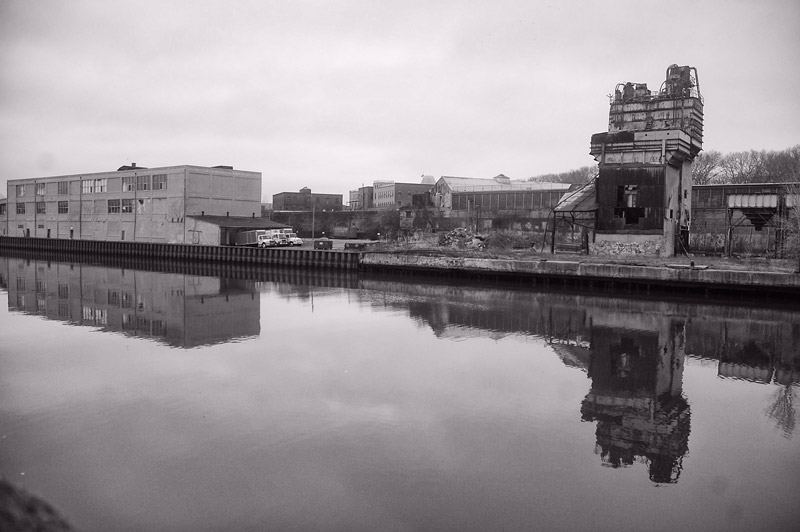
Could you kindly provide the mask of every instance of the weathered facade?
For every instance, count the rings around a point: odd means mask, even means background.
[[[432,202],[435,209],[445,218],[465,220],[467,225],[473,224],[478,231],[494,229],[508,229],[544,232],[552,210],[562,197],[570,188],[570,184],[514,181],[502,175],[489,179],[443,176],[437,181],[432,192]]]
[[[211,215],[252,218],[260,214],[261,173],[236,170],[228,166],[204,167],[187,165],[153,168],[138,167],[134,165],[122,167],[116,171],[12,180],[8,182],[7,230],[8,236],[94,240],[112,240],[166,243],[192,243],[193,237],[192,228],[188,222],[189,217]]]
[[[420,194],[426,194],[430,192],[432,185],[425,183],[405,183],[382,181],[376,181],[372,187],[373,197],[372,203],[374,208],[381,209],[397,209],[403,207],[407,207],[412,205],[414,196]]]
[[[692,204],[693,219],[690,237],[690,247],[692,251],[718,253],[784,257],[787,233],[791,220],[794,197],[785,184],[751,183],[745,184],[702,185],[693,187]]]
[[[598,254],[641,253],[671,256],[688,244],[688,234],[691,221],[691,163],[702,148],[703,122],[703,102],[699,90],[696,70],[692,67],[673,65],[667,69],[666,79],[658,91],[651,91],[642,83],[618,84],[610,106],[608,132],[592,135],[590,152],[599,164],[599,174],[596,185],[598,207],[595,240],[589,247],[592,252]]]
[[[349,192],[349,204],[350,210],[367,210],[373,208],[373,186],[363,186]]]

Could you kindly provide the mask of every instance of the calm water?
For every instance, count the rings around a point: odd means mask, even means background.
[[[0,364],[0,474],[51,502],[79,529],[87,531],[216,531],[220,530],[385,531],[433,530],[486,531],[799,530],[800,522],[800,440],[794,395],[800,394],[800,312],[793,310],[511,290],[498,286],[452,285],[285,271],[199,270],[162,273],[76,263],[47,262],[0,257]]]

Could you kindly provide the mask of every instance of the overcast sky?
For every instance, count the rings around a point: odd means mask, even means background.
[[[726,152],[755,149],[780,150],[800,143],[800,4],[797,0],[537,1],[334,0],[330,1],[160,1],[0,0],[0,190],[5,193],[7,179],[108,171],[133,161],[142,166],[225,165],[263,173],[262,197],[269,202],[275,193],[309,187],[316,193],[343,193],[379,179],[419,183],[422,174],[489,177],[502,173],[515,180],[595,164],[588,154],[590,135],[607,129],[608,95],[620,81],[643,82],[658,90],[669,64],[696,66],[705,103],[705,149]]]

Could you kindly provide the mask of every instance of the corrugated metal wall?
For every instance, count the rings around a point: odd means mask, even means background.
[[[611,167],[601,167],[597,184],[597,201],[598,205],[597,224],[597,230],[662,230],[664,215],[664,197],[665,169],[661,167],[639,167],[633,168]],[[620,209],[627,208],[618,200],[619,186],[632,185],[637,187],[636,208],[642,209],[642,214],[637,223],[627,223]]]

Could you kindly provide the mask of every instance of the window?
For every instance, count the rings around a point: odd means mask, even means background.
[[[66,201],[58,201],[58,214],[68,214],[69,210],[68,206],[70,202]]]
[[[16,212],[18,215],[22,215],[26,214],[26,212],[25,203],[17,203],[16,206]]]
[[[46,185],[45,183],[37,183],[36,186],[36,195],[39,196],[43,196],[45,195]]]
[[[121,212],[124,213],[133,213],[133,199],[123,199],[121,203]]]
[[[125,192],[134,191],[135,180],[135,176],[128,176],[122,178],[122,191]]]
[[[108,213],[111,214],[115,213],[119,213],[121,212],[120,205],[120,200],[118,199],[109,199],[108,202]]]
[[[65,181],[60,181],[62,182],[58,182],[58,194],[61,195],[67,195],[69,192],[69,182]]]
[[[6,215],[6,204],[0,204],[0,216],[2,216]]]
[[[25,195],[25,186],[23,185],[16,185],[16,196],[19,197],[24,197]]]
[[[89,194],[93,193],[93,187],[94,181],[92,180],[82,180],[81,183],[81,193],[84,194]]]
[[[36,213],[39,214],[46,214],[46,203],[44,202],[36,202]]]
[[[167,174],[159,174],[152,177],[152,190],[167,190]]]
[[[150,190],[151,181],[151,177],[148,175],[144,176],[137,176],[137,190],[141,191],[145,191]]]
[[[614,209],[615,217],[623,218],[626,225],[639,224],[639,219],[644,217],[644,209],[638,207],[638,185],[619,185],[617,188],[617,197],[616,208]]]
[[[58,299],[69,299],[69,285],[65,283],[59,283],[58,286]]]
[[[107,179],[103,178],[101,179],[95,179],[94,182],[94,192],[97,193],[103,193],[107,191]]]
[[[638,190],[638,186],[634,185],[622,185],[618,187],[618,195],[617,202],[618,206],[627,207],[637,207]]]

